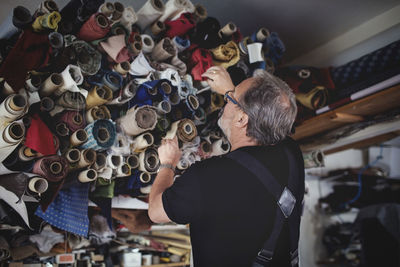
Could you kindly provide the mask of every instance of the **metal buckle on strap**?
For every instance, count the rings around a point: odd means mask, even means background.
[[[272,260],[273,252],[265,250],[266,249],[263,249],[258,252],[257,257],[261,258],[262,261],[268,262]]]

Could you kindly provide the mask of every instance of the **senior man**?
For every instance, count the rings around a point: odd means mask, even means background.
[[[300,219],[304,190],[304,166],[301,152],[297,144],[289,137],[296,115],[297,109],[294,95],[288,86],[279,79],[264,71],[259,72],[253,77],[245,80],[235,88],[227,71],[221,67],[211,67],[204,74],[212,90],[225,96],[226,104],[218,124],[231,144],[231,152],[223,156],[211,158],[194,164],[181,176],[174,181],[174,171],[181,155],[176,138],[164,140],[158,150],[161,166],[150,193],[149,200],[149,215],[152,221],[159,223],[172,221],[181,224],[189,224],[195,267],[228,266],[298,266],[297,253]]]

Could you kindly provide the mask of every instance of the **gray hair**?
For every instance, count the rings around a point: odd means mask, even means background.
[[[239,102],[242,109],[248,116],[247,135],[261,145],[269,145],[278,143],[286,137],[291,131],[297,112],[297,108],[295,96],[289,86],[281,80],[265,71],[261,70],[255,72],[253,76],[254,80],[250,88],[240,97]]]

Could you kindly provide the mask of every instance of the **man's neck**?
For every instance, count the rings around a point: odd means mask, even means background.
[[[243,137],[243,135],[241,136],[231,137],[230,139],[231,147],[231,151],[233,151],[239,148],[249,146],[259,146],[259,144],[252,139],[245,135]]]

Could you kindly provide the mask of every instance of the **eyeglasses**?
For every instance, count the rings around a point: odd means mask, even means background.
[[[234,104],[239,106],[239,104],[237,100],[233,97],[230,96],[229,93],[235,91],[233,90],[229,90],[231,91],[227,91],[224,95],[224,101],[227,102],[228,102],[228,100],[232,102]]]

